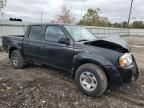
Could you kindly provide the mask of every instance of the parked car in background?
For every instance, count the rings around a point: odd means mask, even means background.
[[[99,96],[103,94],[109,87],[121,86],[125,83],[128,83],[137,80],[138,76],[138,68],[134,57],[131,53],[126,43],[119,39],[116,41],[104,40],[100,40],[85,28],[81,26],[74,25],[58,24],[37,24],[33,25],[28,25],[25,35],[12,36],[4,36],[2,39],[3,49],[9,53],[9,57],[13,67],[17,69],[23,68],[29,62],[35,62],[47,65],[70,72],[75,81],[76,84],[80,90],[84,93],[89,96]]]

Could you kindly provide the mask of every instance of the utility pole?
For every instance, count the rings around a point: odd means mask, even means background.
[[[133,3],[134,0],[131,0],[131,2],[129,14],[128,21],[128,26],[127,24],[128,28],[128,34],[129,36],[129,31],[130,23],[131,15],[132,11]]]

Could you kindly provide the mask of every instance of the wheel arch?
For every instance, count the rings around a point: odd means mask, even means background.
[[[11,55],[11,53],[15,50],[19,50],[15,47],[10,47],[9,50],[9,59]]]
[[[110,77],[104,66],[105,65],[103,65],[100,63],[94,60],[88,59],[82,59],[84,60],[80,60],[76,62],[73,68],[72,77],[73,78],[75,78],[75,74],[77,69],[78,69],[79,66],[89,63],[95,64],[96,65],[102,69],[106,75],[108,79],[108,83],[110,79]]]

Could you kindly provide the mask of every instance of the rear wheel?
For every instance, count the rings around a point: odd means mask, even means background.
[[[17,69],[20,69],[24,67],[25,65],[25,61],[23,57],[19,51],[18,50],[14,50],[14,52],[13,50],[10,56],[10,59],[13,67]]]
[[[96,65],[91,63],[86,63],[88,64],[84,64],[79,67],[76,72],[75,77],[75,81],[79,89],[85,94],[89,96],[99,96],[103,94],[106,90],[108,85],[108,80],[106,75],[103,70]]]

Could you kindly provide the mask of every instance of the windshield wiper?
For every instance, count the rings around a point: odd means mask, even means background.
[[[76,42],[86,41],[90,41],[86,39],[81,39],[83,40],[79,40]]]

